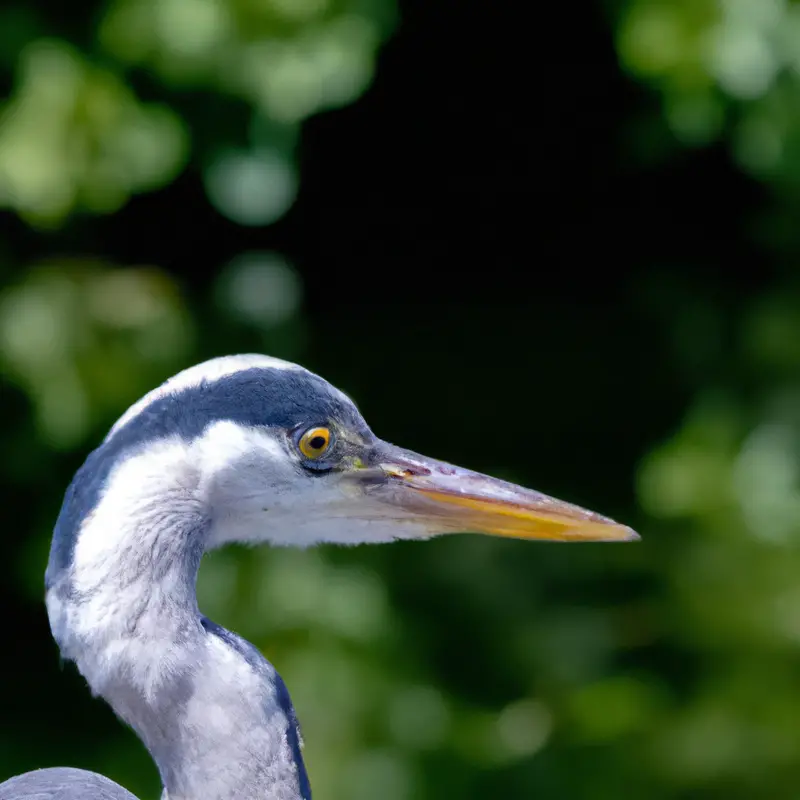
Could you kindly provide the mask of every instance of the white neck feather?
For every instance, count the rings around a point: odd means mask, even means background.
[[[148,449],[146,456],[129,458],[111,473],[104,496],[82,527],[76,543],[72,567],[48,590],[47,603],[53,630],[65,657],[74,660],[95,694],[101,695],[138,734],[157,763],[169,800],[299,800],[310,797],[299,751],[293,712],[283,685],[273,667],[241,639],[204,621],[196,605],[195,584],[210,519],[198,497],[199,475],[183,442],[167,440]]]

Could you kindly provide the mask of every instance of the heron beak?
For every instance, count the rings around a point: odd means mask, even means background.
[[[383,443],[376,453],[376,459],[370,472],[382,476],[382,497],[417,518],[421,516],[433,535],[458,532],[472,532],[496,536],[536,540],[596,542],[639,540],[638,534],[630,528],[593,512],[523,487],[409,452]]]

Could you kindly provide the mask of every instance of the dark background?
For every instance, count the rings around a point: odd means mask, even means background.
[[[52,524],[71,475],[116,417],[142,393],[183,366],[223,353],[261,351],[302,362],[352,394],[378,435],[415,450],[521,482],[618,518],[642,532],[640,545],[563,547],[465,537],[371,549],[218,553],[201,573],[201,605],[213,618],[251,638],[281,670],[298,707],[315,798],[525,797],[793,798],[800,783],[800,661],[797,450],[800,299],[796,291],[795,76],[788,59],[760,95],[738,95],[712,68],[690,82],[681,64],[692,59],[700,34],[728,23],[714,4],[582,3],[402,2],[376,56],[374,80],[354,102],[285,125],[263,112],[261,142],[275,143],[300,174],[296,200],[273,224],[239,225],[204,189],[211,163],[228,147],[252,148],[257,103],[219,87],[210,68],[189,80],[165,76],[156,63],[125,61],[101,36],[106,4],[37,2],[0,9],[6,112],[0,119],[1,263],[0,356],[3,362],[0,485],[7,580],[0,582],[2,621],[0,778],[40,766],[66,763],[98,769],[148,798],[158,797],[157,776],[142,748],[68,666],[61,670],[41,601],[41,581]],[[2,167],[26,156],[8,132],[30,87],[19,77],[26,57],[44,37],[73,45],[76,54],[131,89],[138,103],[165,103],[189,131],[183,160],[155,186],[99,210],[81,189],[63,213],[48,214],[26,200]],[[302,304],[277,321],[247,319],[224,297],[238,254],[274,252],[302,292]],[[63,124],[103,154],[105,137],[86,96],[78,96],[66,123],[48,119],[61,100],[46,100],[22,140],[31,143],[30,176],[49,152],[48,126]],[[664,7],[680,36],[672,63],[657,69],[630,54],[639,19]],[[777,61],[797,42],[786,30],[795,5],[772,4],[785,18],[758,22]],[[260,27],[242,28],[240,38],[302,36],[303,24],[280,26],[266,11]],[[673,109],[682,102],[721,113],[721,122],[687,129]],[[343,11],[389,21],[392,8],[339,2],[318,14],[323,22]],[[768,168],[741,143],[754,129],[766,153],[776,135],[783,144]],[[157,311],[122,314],[139,294]],[[246,20],[257,12],[234,0],[221,3]]]

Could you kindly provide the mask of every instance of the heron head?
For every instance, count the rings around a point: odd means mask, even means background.
[[[572,541],[621,541],[639,538],[630,528],[594,513],[528,489],[396,447],[375,436],[351,400],[328,382],[301,367],[262,356],[234,356],[214,359],[184,371],[146,395],[126,412],[79,470],[67,492],[54,532],[45,580],[51,626],[67,658],[85,651],[86,637],[96,637],[98,628],[119,619],[124,628],[129,611],[166,594],[190,607],[195,601],[193,583],[204,551],[232,541],[305,547],[323,542],[344,544],[377,543],[463,532],[529,539]],[[108,670],[100,663],[98,675],[107,676]],[[120,634],[112,625],[110,640]]]
[[[375,436],[349,397],[318,376],[295,365],[261,357],[236,357],[205,362],[159,390],[158,403],[169,397],[172,417],[198,430],[191,443],[192,460],[201,476],[202,495],[211,520],[210,547],[232,540],[306,546],[320,542],[377,543],[400,539],[424,539],[449,533],[466,532],[527,539],[570,541],[621,541],[639,538],[631,529],[605,517],[532,490],[394,446]]]

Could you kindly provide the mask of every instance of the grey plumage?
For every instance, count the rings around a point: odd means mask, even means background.
[[[111,780],[95,773],[73,768],[49,768],[29,772],[11,779],[0,785],[0,800],[138,800],[135,796]]]
[[[396,448],[376,438],[350,399],[322,379],[297,366],[262,356],[236,356],[212,360],[183,372],[143,398],[125,414],[79,470],[69,488],[56,525],[45,580],[49,625],[65,659],[73,661],[88,683],[141,738],[156,763],[168,800],[311,800],[311,791],[301,751],[300,731],[286,685],[271,664],[247,641],[205,618],[197,607],[195,584],[203,553],[231,541],[293,545],[379,543],[470,530],[494,535],[569,540],[631,540],[636,534],[608,519],[535,492]],[[105,778],[78,770],[51,769],[20,776],[0,785],[0,800],[129,800],[134,796]]]

